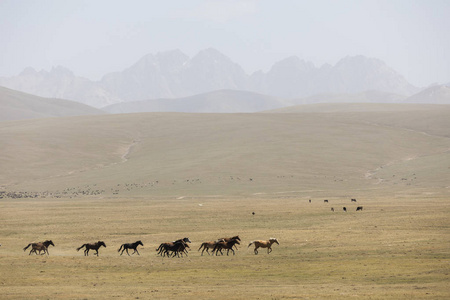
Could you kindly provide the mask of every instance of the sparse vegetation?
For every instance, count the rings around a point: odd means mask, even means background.
[[[405,114],[384,112],[351,113],[347,112],[319,113],[214,115],[146,114],[67,118],[0,123],[0,192],[0,293],[4,299],[109,299],[113,298],[160,299],[179,297],[186,299],[280,299],[284,298],[347,299],[352,297],[376,299],[446,299],[450,297],[448,286],[450,267],[450,217],[448,175],[449,161],[449,110],[440,108],[436,110],[409,111]],[[197,250],[203,242],[238,234],[242,241],[235,255],[212,256]],[[188,256],[180,258],[160,257],[155,250],[162,242],[172,241],[188,236],[192,242]],[[30,243],[52,239],[55,246],[49,249],[50,255],[30,255],[22,249]],[[268,255],[264,248],[257,256],[247,245],[254,240],[267,240],[272,237],[279,241]],[[104,241],[100,256],[85,256],[75,250],[83,244]],[[117,251],[122,244],[142,240],[138,255],[121,255]]]

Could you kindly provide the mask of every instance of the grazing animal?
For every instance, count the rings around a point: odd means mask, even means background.
[[[347,211],[346,207],[343,207],[343,211],[347,212]]]
[[[271,238],[268,240],[256,240],[251,242],[248,246],[248,249],[253,243],[255,246],[254,252],[256,256],[258,253],[257,249],[261,247],[262,248],[267,248],[268,254],[273,251],[271,247],[273,243],[279,244],[278,240],[275,238]]]
[[[311,203],[311,199],[309,199],[309,203]]]
[[[328,200],[324,200],[324,203],[328,203],[329,201]]]
[[[334,208],[332,206],[331,211],[334,212]]]
[[[363,207],[362,206],[358,206],[356,209],[356,211],[362,211],[363,209]]]
[[[234,251],[233,247],[236,247],[237,250],[237,248],[236,244],[240,244],[239,240],[235,239],[231,239],[233,240],[227,241],[222,240],[217,242],[212,252],[214,254],[215,251],[217,257],[218,252],[220,252],[222,256],[223,254],[222,249],[226,249],[227,251],[227,257],[229,254],[230,249],[233,253],[233,255],[235,255],[235,251]]]
[[[356,199],[351,199],[351,202],[357,202]]]
[[[49,255],[48,248],[50,245],[55,246],[52,240],[47,240],[44,242],[32,243],[28,244],[24,249],[23,247],[24,252],[28,247],[32,247],[30,251],[29,255],[34,252],[37,256],[37,252],[38,250],[40,255],[42,250],[43,251],[45,252],[43,254],[47,253],[47,255]]]
[[[255,212],[252,212],[252,215],[255,215]]]
[[[88,256],[89,250],[93,249],[94,250],[97,252],[93,255],[99,255],[98,251],[101,246],[104,246],[106,249],[106,245],[103,241],[99,241],[95,243],[91,243],[83,244],[81,247],[77,248],[77,252],[78,251],[82,248],[85,247],[84,254],[86,256]]]
[[[209,241],[211,242],[206,242],[202,243],[198,250],[199,251],[203,248],[201,255],[203,256],[204,251],[207,250],[205,251],[209,254],[207,255],[211,255],[208,250],[209,249],[214,249],[214,248],[218,242],[219,241]]]
[[[119,253],[122,249],[122,251],[120,255],[122,255],[124,251],[130,256],[128,249],[132,249],[135,251],[131,254],[138,253],[136,254],[140,255],[137,249],[137,248],[139,245],[144,246],[142,242],[140,240],[133,243],[128,243],[122,244],[118,250]]]

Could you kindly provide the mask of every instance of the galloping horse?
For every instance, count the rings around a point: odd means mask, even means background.
[[[255,248],[254,251],[255,255],[259,253],[258,252],[257,250],[259,247],[264,248],[268,248],[268,254],[273,251],[272,250],[271,247],[273,243],[275,243],[279,245],[279,243],[276,238],[270,238],[270,239],[265,241],[261,240],[252,241],[248,246],[249,247],[253,244],[255,244]]]
[[[32,248],[30,251],[29,255],[34,252],[37,256],[37,252],[38,250],[40,255],[42,250],[43,251],[45,252],[43,254],[47,253],[47,255],[49,255],[48,248],[50,245],[55,246],[51,240],[46,240],[45,242],[31,243],[26,246],[23,250],[25,251],[27,248],[31,246]]]
[[[106,247],[105,243],[103,241],[99,241],[95,243],[91,243],[83,244],[81,247],[77,248],[77,252],[78,251],[82,248],[85,247],[84,254],[85,256],[89,256],[88,255],[90,249],[96,250],[96,253],[93,255],[99,255],[98,253],[98,249],[102,246]]]
[[[191,243],[190,239],[187,237],[172,242],[162,243],[160,245],[156,250],[156,252],[157,250],[159,255],[164,256],[166,253],[168,257],[169,255],[168,251],[173,251],[171,250],[167,250],[167,248],[173,248],[175,244],[178,244],[182,242],[187,245],[187,243]],[[184,247],[183,251],[187,256],[187,250],[185,249],[190,247],[188,246],[186,247]]]
[[[144,246],[142,242],[140,240],[133,243],[128,243],[122,244],[118,250],[118,252],[120,252],[122,248],[124,248],[123,249],[120,255],[122,255],[125,250],[129,256],[128,249],[132,249],[135,251],[131,254],[138,253],[136,254],[140,255],[137,249],[138,244],[139,245]]]
[[[214,248],[218,242],[219,241],[209,241],[211,242],[206,242],[202,243],[199,249],[197,250],[199,251],[203,248],[201,255],[203,256],[204,251],[206,250],[206,252],[210,255],[209,251],[207,250],[210,249],[214,249]]]
[[[188,244],[183,240],[185,239],[181,239],[176,241],[167,243],[163,243],[155,250],[160,252],[157,253],[164,257],[165,256],[170,257],[171,253],[169,252],[173,252],[172,258],[176,256],[180,257],[179,254],[183,255],[183,253],[187,255],[187,248],[190,248]]]
[[[241,241],[241,240],[238,235],[236,236],[225,238],[218,239],[218,242],[222,241],[229,242],[233,240],[236,240]],[[237,250],[237,247],[238,246],[234,245],[236,248]]]
[[[218,252],[220,252],[223,256],[222,249],[226,249],[227,251],[227,256],[228,256],[230,249],[233,253],[233,255],[235,255],[235,251],[233,250],[233,246],[237,245],[235,244],[240,244],[238,240],[236,239],[234,239],[228,242],[224,241],[219,241],[215,246],[212,252],[214,254],[215,251],[216,253],[216,257]],[[237,249],[237,246],[236,247]]]

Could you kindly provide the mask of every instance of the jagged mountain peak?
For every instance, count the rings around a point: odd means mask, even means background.
[[[146,54],[129,67],[121,71],[107,74],[98,82],[91,81],[75,76],[69,69],[59,66],[49,71],[36,72],[33,68],[27,68],[18,76],[10,78],[0,78],[0,85],[15,89],[48,97],[59,97],[78,101],[98,107],[100,103],[112,103],[162,98],[179,98],[222,89],[246,90],[278,97],[297,98],[323,93],[356,93],[368,90],[377,90],[409,96],[418,91],[399,74],[379,59],[366,57],[362,55],[344,57],[334,65],[325,64],[319,67],[296,56],[288,57],[275,63],[267,73],[261,71],[249,75],[236,63],[215,48],[208,48],[200,51],[191,58],[178,49]]]
[[[273,65],[272,69],[281,68],[286,68],[303,69],[303,70],[314,69],[315,67],[313,63],[299,58],[298,56],[291,56],[277,62]]]

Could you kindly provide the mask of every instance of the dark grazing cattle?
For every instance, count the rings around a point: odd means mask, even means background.
[[[356,209],[356,211],[362,211],[363,209],[363,207],[362,206],[358,206]]]
[[[324,200],[324,203],[328,203],[329,201],[328,200]]]
[[[346,207],[343,207],[343,211],[347,212],[347,211]]]
[[[334,208],[332,206],[331,211],[334,212]]]
[[[351,199],[351,202],[357,202],[356,199],[352,198],[354,199]]]

